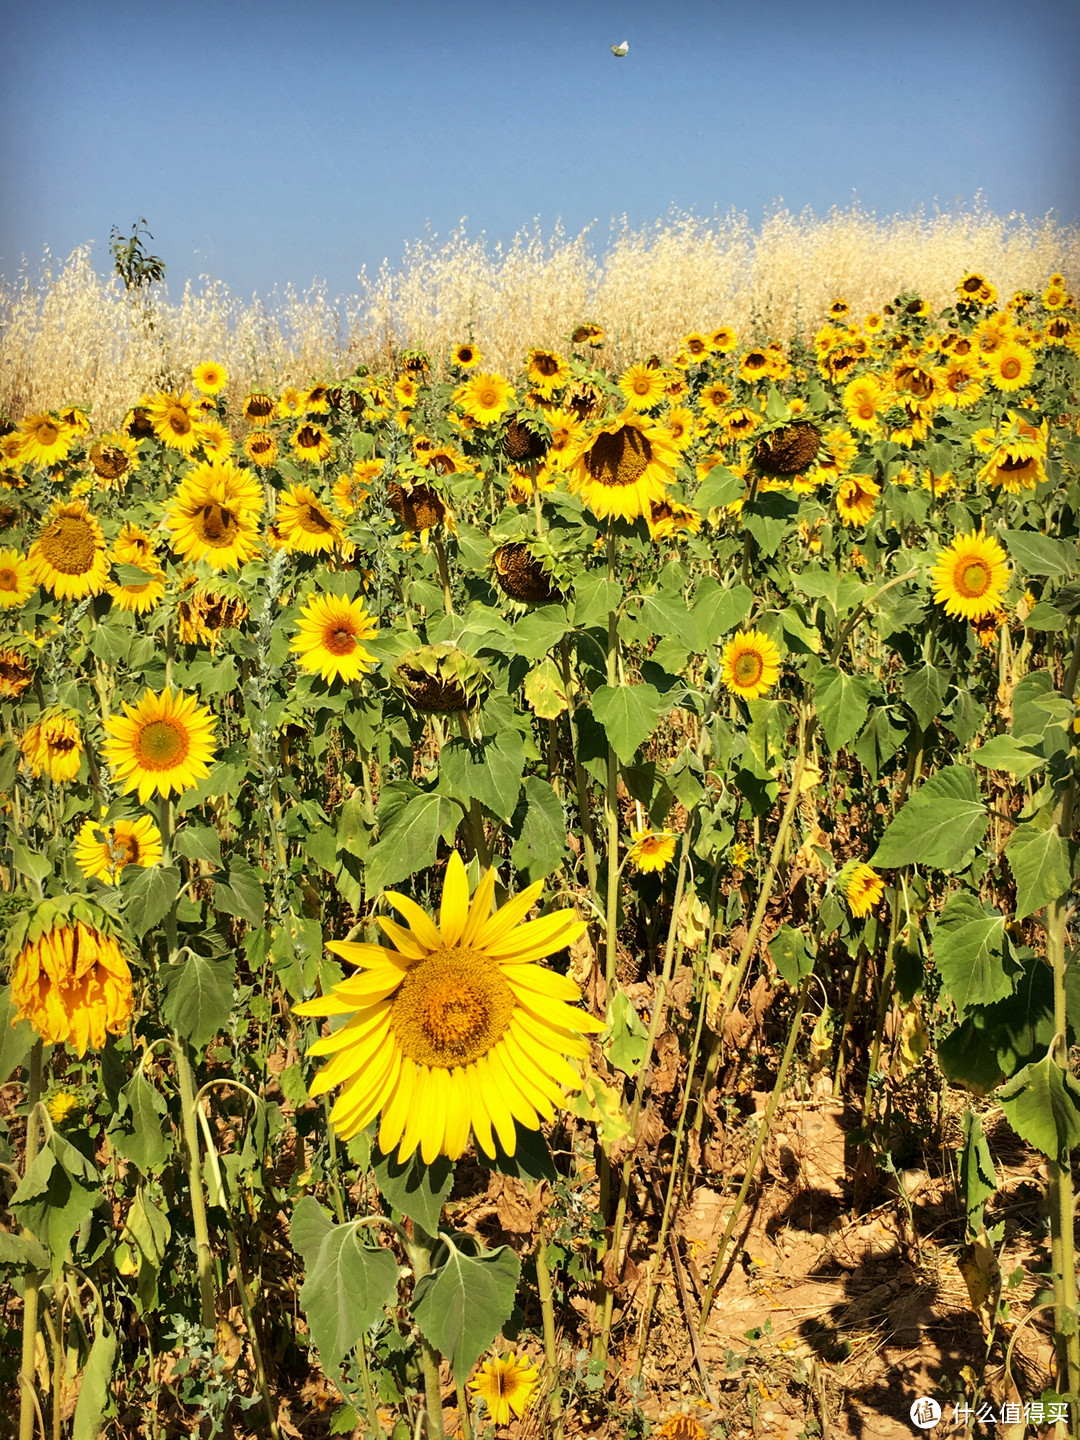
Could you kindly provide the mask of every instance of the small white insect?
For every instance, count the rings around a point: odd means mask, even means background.
[[[610,46],[613,55],[621,58],[626,56],[628,52],[628,43],[624,40],[621,44]]]

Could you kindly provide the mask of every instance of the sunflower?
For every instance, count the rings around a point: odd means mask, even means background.
[[[631,521],[646,513],[649,502],[662,500],[680,457],[665,430],[629,409],[577,443],[569,470],[570,488],[580,494],[584,503],[598,518],[621,517]]]
[[[148,398],[144,396],[141,403],[129,410],[120,426],[120,430],[123,434],[137,443],[144,439],[152,438],[155,434],[153,423],[148,408],[150,402]]]
[[[195,467],[183,480],[167,512],[167,522],[173,534],[173,548],[184,559],[194,562],[204,559],[215,570],[239,568],[259,553],[258,517],[264,502],[261,488],[250,472],[242,470],[229,459],[220,461],[206,461]]]
[[[723,418],[726,406],[730,404],[733,398],[733,392],[729,386],[720,381],[715,381],[702,389],[698,398],[703,412],[712,420],[719,421]]]
[[[721,419],[720,424],[722,432],[730,440],[737,440],[745,438],[754,432],[760,423],[761,417],[749,407],[741,406],[728,411]]]
[[[213,361],[204,361],[194,367],[192,373],[192,380],[196,389],[207,395],[215,395],[224,390],[228,380],[228,375],[223,365]]]
[[[855,865],[847,879],[844,889],[845,899],[853,916],[861,917],[869,913],[880,900],[884,892],[884,881],[872,867],[864,862]]]
[[[218,420],[212,418],[201,421],[197,424],[200,446],[204,455],[210,458],[223,458],[231,454],[233,447],[233,440],[227,428]]]
[[[942,393],[942,403],[961,409],[969,409],[980,400],[985,392],[981,369],[973,357],[952,353],[944,366],[939,368],[936,374]]]
[[[265,430],[252,430],[244,440],[244,454],[257,466],[263,468],[273,465],[277,458],[278,450],[277,438],[270,432]]]
[[[630,864],[640,873],[661,872],[670,864],[675,855],[676,843],[674,832],[666,828],[657,834],[651,827],[631,828],[627,858]]]
[[[746,352],[743,356],[739,366],[738,377],[745,382],[753,383],[768,374],[770,366],[770,357],[764,349],[753,349]]]
[[[1024,489],[1033,489],[1046,478],[1045,468],[1040,454],[1026,447],[1003,445],[995,449],[988,461],[979,472],[978,478],[992,490],[999,490],[1005,493],[1018,494]]]
[[[122,564],[133,564],[146,571],[148,579],[132,583],[108,583],[106,590],[119,610],[131,613],[144,614],[155,608],[163,599],[165,591],[165,576],[152,558],[149,566],[138,560],[133,561],[122,557],[114,546],[114,560]]]
[[[981,531],[958,536],[940,555],[930,574],[934,585],[934,601],[943,604],[948,615],[976,621],[998,608],[1010,577],[1006,554],[1000,543]]]
[[[477,372],[454,393],[454,401],[465,414],[482,426],[498,422],[503,416],[513,400],[514,391],[512,386],[501,374],[490,372]]]
[[[522,1418],[530,1405],[540,1382],[540,1373],[537,1367],[523,1356],[512,1353],[504,1357],[496,1356],[484,1362],[476,1375],[468,1383],[475,1400],[484,1400],[490,1420],[497,1426],[509,1424],[512,1415]]]
[[[393,394],[399,405],[403,410],[408,410],[414,407],[419,395],[419,387],[416,381],[408,375],[404,375],[393,384]]]
[[[378,1143],[384,1154],[396,1149],[402,1163],[418,1150],[428,1165],[441,1153],[454,1160],[464,1152],[471,1129],[486,1155],[516,1152],[516,1123],[534,1131],[565,1102],[561,1087],[580,1089],[581,1079],[564,1057],[585,1058],[589,1049],[583,1035],[600,1032],[602,1024],[575,1006],[581,995],[574,981],[534,963],[564,949],[586,931],[586,923],[564,909],[521,924],[543,890],[543,882],[534,883],[492,915],[491,909],[497,877],[494,867],[485,872],[471,901],[465,863],[455,850],[447,865],[438,926],[412,899],[388,891],[386,898],[410,928],[380,916],[379,922],[393,946],[338,942],[327,947],[361,971],[325,995],[294,1007],[302,1015],[350,1017],[336,1032],[316,1042],[309,1053],[334,1056],[312,1085],[313,1097],[345,1084],[329,1118],[342,1138],[354,1136],[382,1112]]]
[[[294,387],[290,386],[284,388],[277,403],[276,412],[279,418],[290,418],[304,414],[304,407],[305,393]]]
[[[303,405],[306,414],[320,414],[329,412],[330,408],[329,392],[327,386],[322,384],[318,384],[308,389],[304,397]]]
[[[652,1440],[706,1440],[707,1432],[700,1419],[684,1409],[680,1409],[670,1414],[666,1415],[652,1432]]]
[[[272,396],[264,392],[254,391],[247,396],[242,405],[242,413],[245,420],[251,425],[257,427],[264,427],[277,413],[277,405]]]
[[[176,450],[185,455],[191,455],[200,445],[196,407],[189,392],[171,392],[163,391],[154,396],[146,408],[156,436],[168,447]]]
[[[142,815],[133,820],[120,818],[108,824],[87,819],[78,831],[74,851],[75,862],[85,876],[98,878],[108,885],[119,884],[121,871],[129,864],[148,868],[160,864],[164,855],[160,832],[149,815]]]
[[[492,562],[494,578],[505,595],[524,604],[538,604],[561,600],[562,596],[552,575],[545,567],[541,558],[533,553],[528,544],[522,541],[510,541],[499,546],[493,553]]]
[[[85,500],[55,503],[44,529],[29,551],[28,558],[34,581],[41,584],[58,599],[82,599],[102,592],[108,580],[108,567],[104,535],[97,520],[91,516]]]
[[[533,348],[528,353],[526,360],[526,377],[530,386],[542,399],[550,399],[554,392],[565,385],[570,376],[570,367],[566,360],[557,352],[542,348]]]
[[[33,776],[47,775],[58,784],[76,779],[79,773],[83,751],[82,737],[76,719],[62,712],[46,715],[28,727],[18,743]]]
[[[714,330],[709,337],[709,349],[716,354],[725,354],[735,349],[738,343],[738,335],[733,327],[724,325]]]
[[[137,461],[137,443],[122,432],[114,431],[103,435],[90,447],[88,459],[102,490],[121,490],[126,483],[130,470]]]
[[[565,466],[581,433],[582,421],[573,410],[561,408],[548,410],[545,417],[550,428],[550,433],[545,460],[547,466],[552,469],[559,470]]]
[[[18,456],[19,463],[43,467],[63,461],[79,437],[75,429],[51,413],[41,413],[27,417],[18,425],[18,432],[21,437]]]
[[[83,1102],[80,1096],[73,1090],[62,1089],[53,1093],[46,1102],[46,1108],[50,1118],[55,1126],[63,1126],[80,1114],[83,1108]]]
[[[313,463],[325,461],[332,449],[332,439],[323,428],[308,421],[298,427],[292,437],[293,450],[299,459]]]
[[[153,540],[146,532],[132,522],[125,523],[113,544],[113,562],[127,563],[152,572],[159,568]]]
[[[1032,351],[1015,341],[1008,341],[984,356],[984,368],[987,380],[997,390],[1007,392],[1018,391],[1027,386],[1033,374],[1035,366],[1035,357]]]
[[[721,658],[723,683],[732,694],[747,700],[759,698],[777,683],[779,676],[780,653],[774,642],[763,632],[755,630],[736,634],[725,646]]]
[[[1069,296],[1065,288],[1063,278],[1053,279],[1041,295],[1042,303],[1045,309],[1053,311],[1065,308],[1069,303]]]
[[[848,382],[843,391],[842,401],[846,419],[852,428],[873,434],[879,430],[879,411],[884,404],[885,391],[881,382],[875,375],[864,375]]]
[[[25,437],[16,429],[0,437],[0,459],[8,466],[23,465],[23,446]]]
[[[223,630],[227,628],[239,628],[248,617],[249,609],[236,587],[231,585],[222,590],[199,580],[194,576],[188,576],[182,581],[177,598],[177,634],[182,643],[195,645],[206,644],[211,651],[215,649]]]
[[[684,406],[672,405],[663,419],[663,423],[673,447],[682,454],[693,444],[695,436],[695,420],[692,412]]]
[[[111,716],[105,726],[108,736],[103,748],[104,757],[125,793],[137,789],[141,804],[155,792],[164,797],[187,790],[206,777],[215,754],[212,713],[208,708],[199,706],[197,698],[167,688],[158,695],[148,688],[136,706],[124,701],[124,714]]]
[[[300,484],[289,487],[278,500],[276,518],[286,549],[312,555],[331,551],[344,539],[341,523],[315,494],[311,486]]]
[[[463,342],[453,347],[451,354],[451,364],[463,369],[471,369],[480,363],[481,356],[477,347],[470,342]]]
[[[683,533],[696,534],[702,526],[702,513],[666,496],[660,500],[649,500],[645,515],[651,540],[672,539]]]
[[[407,489],[395,480],[387,485],[387,504],[407,531],[426,535],[427,531],[449,519],[450,513],[448,506],[434,488],[424,484],[416,484]]]
[[[90,1044],[96,1049],[104,1048],[107,1033],[118,1035],[126,1030],[132,1010],[131,972],[105,915],[80,897],[62,901],[47,901],[19,919],[8,943],[13,961],[11,992],[17,1019],[27,1020],[47,1044],[70,1044],[81,1058]]]
[[[18,699],[33,681],[34,670],[26,656],[19,650],[4,645],[0,650],[0,697],[10,699]]]
[[[355,461],[350,472],[341,475],[332,488],[332,496],[339,509],[345,514],[354,514],[369,497],[370,493],[369,488],[380,476],[384,467],[384,461],[377,459]]]
[[[839,483],[836,499],[837,512],[843,524],[848,527],[866,525],[873,516],[876,498],[880,493],[880,486],[868,476],[850,476]]]
[[[348,682],[357,679],[373,667],[374,658],[361,642],[372,638],[377,632],[377,627],[361,601],[334,595],[314,595],[300,612],[298,628],[289,648],[302,668],[330,682],[337,678]]]
[[[15,549],[2,549],[0,553],[0,609],[21,608],[32,595],[36,585],[31,564],[28,559]]]

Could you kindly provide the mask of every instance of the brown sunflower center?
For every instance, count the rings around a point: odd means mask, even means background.
[[[143,769],[153,771],[171,770],[183,764],[190,750],[190,736],[185,728],[169,719],[156,719],[143,724],[134,737],[134,751],[137,762]]]
[[[307,425],[299,430],[296,439],[297,446],[302,449],[318,449],[322,441],[322,433],[315,427]]]
[[[0,567],[0,590],[9,591],[15,591],[18,587],[18,575],[16,570],[12,567]]]
[[[204,505],[193,519],[193,527],[202,542],[214,547],[227,548],[238,535],[240,528],[237,518],[231,510],[224,506],[212,502]]]
[[[1022,367],[1018,358],[1010,356],[1002,363],[1000,370],[1002,378],[1011,380],[1016,378],[1020,375]]]
[[[604,433],[597,437],[585,457],[585,464],[591,479],[599,484],[611,487],[627,487],[636,483],[646,471],[652,457],[651,445],[643,433],[632,426],[624,426],[614,433]]]
[[[489,409],[498,407],[500,397],[497,388],[493,386],[483,386],[476,393],[476,399],[478,404],[481,408]]]
[[[448,1069],[465,1066],[487,1053],[506,1033],[515,1004],[513,994],[496,964],[480,952],[454,947],[437,950],[411,966],[395,996],[390,1024],[405,1055],[420,1064]]]
[[[310,534],[322,535],[333,530],[333,521],[316,505],[308,501],[298,506],[297,515],[297,524],[301,529]]]
[[[92,447],[90,453],[91,463],[97,475],[103,479],[118,479],[129,467],[130,462],[127,455],[120,447],[110,444],[99,443]]]
[[[193,423],[189,414],[182,406],[170,406],[166,413],[164,420],[164,427],[175,436],[184,437],[191,433],[193,427]]]
[[[45,735],[45,740],[50,752],[57,755],[67,755],[76,747],[77,742],[76,738],[66,731],[51,731]]]
[[[559,367],[557,359],[552,354],[542,354],[534,358],[534,367],[539,373],[545,377],[550,377],[554,375],[558,372]]]
[[[743,651],[734,661],[733,670],[734,677],[737,684],[747,687],[755,685],[760,681],[764,668],[764,659],[756,650]]]
[[[94,529],[87,519],[79,516],[60,516],[53,521],[44,533],[39,542],[42,554],[52,569],[66,575],[82,575],[88,573],[93,565],[97,549]]]
[[[138,840],[134,834],[130,833],[126,835],[113,834],[110,838],[111,860],[117,870],[122,869],[126,864],[138,863],[141,852]]]
[[[965,599],[979,598],[984,595],[989,588],[991,580],[991,572],[989,567],[984,561],[974,559],[966,561],[956,576],[957,588]]]
[[[632,388],[635,394],[641,396],[645,396],[649,394],[652,388],[652,381],[651,376],[646,374],[635,377]]]
[[[33,432],[34,438],[41,447],[50,447],[56,444],[61,436],[61,430],[58,424],[50,420],[46,420],[38,425]]]
[[[338,624],[332,629],[327,631],[323,638],[323,647],[334,655],[342,656],[350,654],[354,651],[357,645],[355,634],[343,624]]]

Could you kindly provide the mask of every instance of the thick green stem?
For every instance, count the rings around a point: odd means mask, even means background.
[[[439,1355],[421,1333],[420,1337],[421,1361],[425,1389],[427,1440],[443,1440],[444,1432],[442,1403],[439,1376]],[[437,1242],[414,1221],[412,1239],[407,1241],[407,1252],[413,1272],[414,1284],[431,1271],[433,1251]]]
[[[559,645],[560,662],[559,666],[567,702],[567,717],[573,760],[574,785],[587,874],[591,891],[598,910],[602,907],[598,889],[598,876],[593,825],[589,802],[588,778],[581,762],[573,697],[573,681],[568,644],[564,638]]]
[[[446,554],[444,545],[439,538],[435,538],[434,543],[443,596],[444,611],[447,616],[454,614],[452,591]]]
[[[183,1130],[188,1159],[189,1196],[196,1243],[196,1254],[202,1326],[213,1331],[216,1321],[216,1310],[213,1262],[200,1164],[197,1107],[189,1049],[187,1042],[176,1036],[173,1047],[181,1102]]]
[[[33,1440],[35,1415],[39,1413],[35,1390],[35,1357],[38,1326],[38,1309],[40,1278],[37,1272],[29,1271],[26,1277],[24,1293],[21,1362],[19,1374],[20,1404],[19,1440]],[[39,1038],[33,1045],[30,1057],[28,1083],[24,1175],[28,1173],[37,1156],[39,1147],[38,1120],[37,1112],[41,1097],[43,1043]]]
[[[563,1409],[558,1388],[558,1360],[552,1282],[546,1254],[546,1240],[542,1227],[535,1253],[538,1293],[541,1306],[545,1361],[545,1403],[548,1415],[554,1423],[557,1440],[561,1436],[564,1425]]]

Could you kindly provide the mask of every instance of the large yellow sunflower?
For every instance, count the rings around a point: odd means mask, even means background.
[[[1031,351],[1016,341],[1008,341],[984,356],[985,377],[996,390],[1007,392],[1019,391],[1028,385],[1034,371],[1035,357]]]
[[[477,372],[454,393],[454,401],[471,419],[484,426],[498,422],[509,408],[514,396],[513,386],[501,374],[489,372]]]
[[[931,572],[935,601],[944,605],[947,614],[976,622],[999,607],[1010,577],[1006,553],[998,541],[980,531],[959,536],[942,552]]]
[[[51,414],[41,413],[26,417],[18,426],[18,432],[22,436],[18,457],[19,463],[43,467],[64,460],[79,437],[77,430]]]
[[[576,445],[569,471],[570,488],[580,494],[583,502],[598,518],[621,517],[631,521],[648,512],[649,501],[661,501],[680,457],[666,430],[628,409],[596,431],[592,431]]]
[[[164,445],[186,455],[192,455],[200,443],[196,405],[189,392],[163,392],[156,394],[146,407],[154,432]]]
[[[636,411],[647,411],[657,405],[664,398],[667,377],[665,370],[640,363],[627,368],[619,378],[618,385],[627,406]]]
[[[442,1153],[455,1160],[465,1150],[471,1129],[485,1154],[496,1156],[496,1141],[509,1156],[516,1148],[515,1122],[534,1131],[564,1103],[563,1088],[580,1089],[581,1078],[564,1057],[586,1058],[589,1048],[584,1035],[601,1031],[601,1023],[575,1006],[581,994],[572,980],[534,963],[563,949],[583,933],[587,925],[565,909],[522,923],[542,891],[542,881],[530,886],[493,914],[491,909],[497,876],[493,867],[484,874],[470,903],[468,878],[462,857],[455,851],[447,866],[438,925],[411,898],[388,892],[386,897],[409,926],[379,917],[391,946],[338,942],[327,947],[361,970],[325,995],[295,1007],[301,1015],[349,1017],[339,1030],[315,1042],[311,1054],[334,1056],[311,1087],[314,1096],[344,1084],[330,1117],[342,1138],[355,1135],[381,1113],[379,1148],[406,1161],[418,1148],[426,1164]]]
[[[277,402],[267,393],[259,391],[254,391],[247,396],[242,407],[242,413],[246,421],[253,426],[260,427],[267,425],[276,414],[278,410]]]
[[[294,452],[299,459],[312,463],[323,462],[329,455],[334,445],[329,434],[321,427],[311,422],[306,422],[298,427],[291,438]]]
[[[124,793],[137,790],[142,804],[155,792],[165,797],[191,788],[209,774],[209,763],[214,757],[214,719],[210,709],[199,705],[197,698],[167,688],[158,695],[148,688],[136,706],[124,701],[124,714],[110,717],[105,726],[108,736],[102,751]]]
[[[86,501],[55,503],[45,528],[27,553],[34,580],[44,586],[58,599],[80,599],[101,593],[108,582],[108,564],[104,534],[97,520],[90,514]]]
[[[776,683],[779,677],[780,655],[777,645],[763,632],[755,630],[736,634],[726,645],[721,655],[722,681],[731,693],[746,700],[760,698]]]
[[[312,555],[329,552],[342,542],[343,534],[341,523],[315,494],[310,485],[298,484],[288,488],[277,502],[276,521],[286,549]]]
[[[291,643],[290,650],[298,656],[301,667],[329,682],[336,678],[350,681],[358,678],[372,667],[374,658],[361,642],[377,634],[377,628],[362,602],[335,595],[315,595],[301,610],[297,633]]]
[[[861,526],[867,524],[874,515],[875,501],[880,492],[880,486],[868,476],[849,476],[840,482],[837,492],[836,503],[838,515],[845,526]]]
[[[76,779],[79,773],[83,749],[82,738],[77,721],[68,714],[49,714],[29,726],[20,740],[20,748],[32,773],[36,776],[47,774],[56,782],[60,783]]]
[[[463,342],[453,347],[451,354],[451,364],[464,369],[472,369],[481,361],[481,356],[477,347],[469,342]]]
[[[22,930],[21,942],[14,955],[11,992],[17,1019],[27,1019],[47,1044],[68,1043],[82,1057],[88,1045],[101,1050],[108,1034],[123,1034],[132,1011],[132,987],[130,969],[104,918],[99,922],[103,927],[65,916],[62,911],[50,926],[34,917]],[[98,915],[82,900],[78,903],[83,913]]]
[[[91,445],[88,458],[101,489],[120,490],[125,486],[133,465],[137,464],[137,443],[128,436],[117,430],[103,435]]]
[[[0,553],[0,609],[17,608],[23,606],[33,593],[36,583],[29,560],[14,549],[2,549]]]
[[[75,841],[74,856],[77,865],[85,876],[98,878],[106,884],[118,885],[121,871],[128,865],[150,867],[162,863],[163,849],[160,832],[149,815],[143,815],[132,820],[120,818],[109,824],[86,820],[80,828]]]
[[[250,472],[242,470],[229,459],[201,463],[183,480],[167,512],[167,520],[173,534],[173,549],[184,558],[193,562],[204,559],[216,570],[238,568],[259,553],[258,517],[264,503],[261,488]]]

